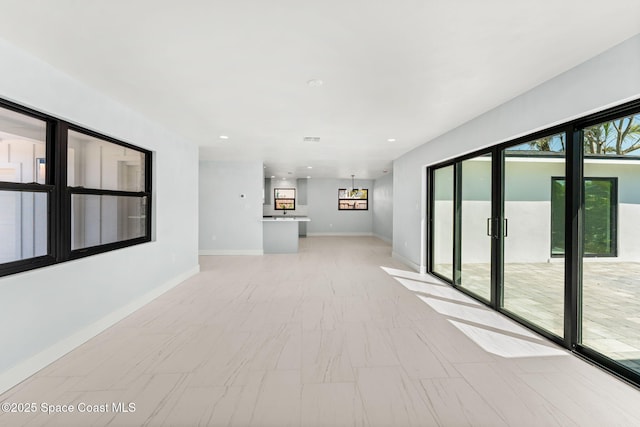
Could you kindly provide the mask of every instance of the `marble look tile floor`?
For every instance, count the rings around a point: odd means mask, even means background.
[[[582,313],[583,325],[582,334],[583,344],[613,359],[640,373],[640,263],[628,262],[618,262],[613,259],[604,262],[591,257],[584,262],[583,271],[583,304]],[[563,335],[564,264],[559,261],[548,263],[507,263],[504,267],[504,305],[506,309],[559,336]],[[490,264],[465,264],[462,279],[463,286],[482,297],[489,294]],[[451,275],[451,265],[438,265],[439,271]]]
[[[640,391],[576,357],[430,277],[412,272],[390,257],[391,246],[373,237],[311,237],[301,240],[299,254],[232,257],[201,257],[201,273],[171,290],[1,396],[0,402],[31,402],[63,405],[135,403],[135,412],[82,412],[46,414],[41,411],[29,414],[0,413],[0,426],[470,426],[640,426]]]

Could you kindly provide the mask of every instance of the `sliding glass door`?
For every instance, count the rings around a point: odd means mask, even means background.
[[[640,374],[640,113],[617,118],[585,128],[583,132],[584,181],[583,192],[583,228],[581,344],[603,355],[628,369]]]
[[[492,237],[495,233],[496,222],[492,219],[492,154],[485,154],[460,162],[460,195],[458,220],[460,225],[460,264],[457,284],[487,301],[491,300]]]
[[[530,323],[561,337],[564,329],[564,245],[566,138],[565,133],[558,133],[506,148],[503,152],[504,183],[503,220],[505,225],[502,280],[503,298],[503,308]]]
[[[432,230],[430,270],[460,289],[528,326],[567,348],[579,353],[640,385],[640,100],[608,111],[583,118],[456,159],[430,169],[430,177],[434,180],[430,205]]]
[[[453,243],[454,239],[453,235],[454,201],[454,165],[445,167],[434,170],[433,177],[433,185],[432,190],[433,194],[432,215],[432,272],[450,281],[453,281]]]
[[[502,310],[551,335],[561,341],[564,335],[565,311],[564,285],[565,277],[564,242],[566,146],[566,133],[553,133],[548,135],[462,159],[451,164],[432,170],[431,222],[433,227],[431,246],[431,271],[496,308]],[[453,275],[450,274],[449,265],[453,265]]]

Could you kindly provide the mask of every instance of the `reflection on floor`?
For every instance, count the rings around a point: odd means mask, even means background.
[[[599,262],[588,259],[584,262],[583,273],[583,344],[590,347],[627,366],[640,372],[640,263],[622,262]],[[563,332],[564,266],[562,262],[528,264],[524,263],[505,264],[504,274],[505,278],[504,303],[506,309],[560,336]],[[465,264],[462,282],[471,292],[484,293],[486,286],[485,278],[490,274],[490,266],[486,264]],[[440,265],[438,270],[450,275],[451,265]]]
[[[0,402],[71,404],[135,403],[135,412],[69,413],[0,413],[0,426],[194,426],[198,425],[227,426],[583,426],[640,425],[639,391],[477,303],[431,277],[411,272],[391,257],[391,246],[373,237],[309,237],[300,241],[300,253],[278,255],[201,257],[202,273],[183,283],[1,396]]]

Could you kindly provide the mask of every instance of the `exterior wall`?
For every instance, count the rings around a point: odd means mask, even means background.
[[[564,176],[565,166],[563,161],[524,158],[507,159],[505,171],[505,216],[508,220],[508,235],[504,241],[504,263],[542,263],[551,261],[551,178]],[[587,162],[585,177],[597,177],[618,178],[618,208],[617,227],[618,255],[614,260],[637,262],[640,257],[640,249],[637,244],[640,234],[640,228],[636,225],[640,214],[640,193],[636,190],[640,179],[640,161],[634,163],[627,160],[620,162],[610,160],[594,164]],[[462,205],[462,237],[463,263],[489,263],[489,239],[486,233],[486,220],[490,215],[490,196],[485,187],[477,185],[477,180],[466,180],[463,171],[463,192],[466,197]],[[439,240],[435,249],[434,263],[439,265],[452,252],[451,241]],[[487,161],[472,161],[465,162],[465,169],[472,176],[490,165]],[[435,227],[452,227],[452,216],[441,216],[436,218]],[[435,206],[442,212],[451,212],[453,202],[439,199]]]
[[[593,112],[602,110],[640,97],[640,34],[474,119],[409,152],[394,161],[394,185],[393,248],[394,256],[417,269],[424,269],[426,257],[426,184],[425,167],[470,152],[516,138]]]
[[[547,162],[535,161],[529,162],[524,159],[511,159],[506,162],[505,175],[505,216],[508,220],[508,235],[505,239],[504,254],[505,263],[517,263],[548,262],[551,257],[551,177],[563,177],[565,173],[565,165],[564,161]]]
[[[0,391],[12,386],[129,314],[139,307],[198,271],[197,230],[198,149],[196,145],[53,68],[0,39],[0,97],[69,121],[79,125],[153,151],[154,161],[152,242],[10,276],[0,278],[0,323],[11,326],[4,330],[0,355]]]
[[[453,253],[453,201],[449,200],[437,200],[434,204],[435,210],[441,214],[434,217],[434,264],[444,264],[451,265]]]
[[[443,267],[449,276],[453,261],[453,203],[454,169],[452,165],[441,169],[436,174],[434,189],[433,241],[434,247],[434,269],[443,274]]]
[[[469,160],[462,163],[462,201],[461,212],[462,216],[461,239],[461,255],[463,264],[472,263],[490,263],[490,238],[486,232],[486,219],[491,217],[491,163],[483,158],[476,160]]]

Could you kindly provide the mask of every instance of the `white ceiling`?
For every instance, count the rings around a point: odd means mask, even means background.
[[[392,161],[413,148],[518,95],[626,39],[640,32],[640,0],[315,0],[0,0],[0,36],[197,143],[202,159],[263,159],[266,175],[291,176],[376,178],[392,167]],[[304,136],[319,136],[320,142],[304,143]],[[315,88],[306,82],[320,78],[324,84]]]

